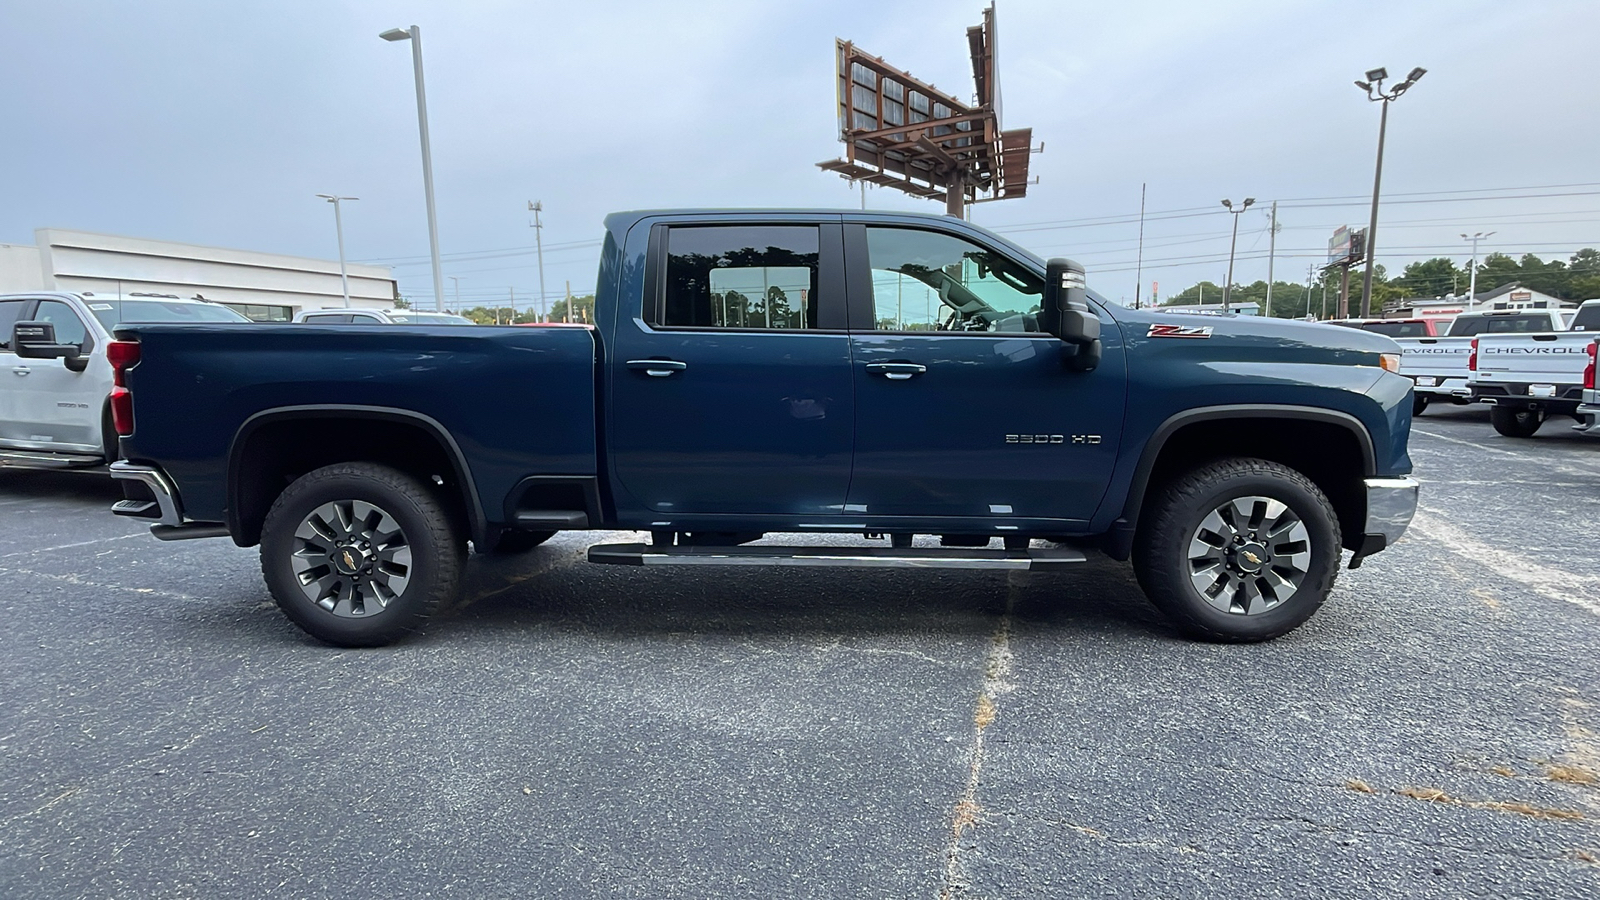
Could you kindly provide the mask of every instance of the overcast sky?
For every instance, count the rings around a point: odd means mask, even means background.
[[[832,41],[840,36],[962,98],[973,92],[964,29],[981,21],[982,0],[604,2],[101,2],[0,0],[0,243],[33,243],[33,228],[48,226],[335,259],[332,213],[316,192],[358,196],[343,212],[349,258],[394,263],[403,293],[431,306],[427,235],[409,44],[380,41],[378,31],[417,24],[423,31],[441,249],[466,301],[487,301],[513,290],[522,306],[539,292],[527,201],[544,201],[546,292],[592,290],[601,217],[618,209],[694,206],[859,206],[859,191],[813,164],[838,156]],[[1599,6],[1597,2],[1291,2],[1284,0],[1080,3],[999,0],[998,29],[1005,128],[1031,126],[1045,150],[1031,162],[1039,181],[1025,199],[976,206],[971,217],[1045,255],[1069,255],[1087,264],[1091,284],[1112,298],[1133,300],[1141,182],[1148,184],[1142,292],[1159,280],[1162,295],[1226,274],[1229,220],[1218,199],[1258,198],[1240,223],[1237,283],[1267,276],[1267,204],[1281,200],[1277,278],[1302,282],[1338,224],[1365,224],[1380,112],[1351,83],[1369,68],[1385,65],[1397,78],[1420,64],[1429,74],[1390,110],[1378,258],[1396,273],[1409,260],[1447,254],[1466,260],[1460,232],[1493,231],[1487,250],[1566,257],[1581,246],[1600,246]],[[870,188],[868,206],[938,212],[940,205]]]

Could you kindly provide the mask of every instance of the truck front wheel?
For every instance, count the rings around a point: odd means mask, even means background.
[[[1517,409],[1496,405],[1491,408],[1491,423],[1497,432],[1507,437],[1526,438],[1533,436],[1539,429],[1544,419],[1543,413],[1537,410]]]
[[[381,646],[418,629],[455,594],[464,562],[465,542],[449,512],[425,483],[397,469],[376,464],[346,463],[319,468],[297,479],[277,498],[264,521],[261,544],[262,572],[277,606],[295,623],[315,638],[340,646]]]
[[[1133,560],[1137,577],[1148,598],[1189,637],[1220,642],[1266,641],[1293,630],[1315,613],[1331,591],[1339,563],[1341,541],[1337,515],[1321,489],[1302,474],[1278,463],[1239,457],[1206,464],[1167,483],[1142,514]]]

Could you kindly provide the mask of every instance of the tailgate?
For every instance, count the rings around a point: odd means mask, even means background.
[[[1487,335],[1479,337],[1477,380],[1489,382],[1560,384],[1576,384],[1581,382],[1587,361],[1587,346],[1593,335],[1572,333],[1521,335]]]
[[[1408,377],[1465,378],[1468,373],[1468,359],[1471,348],[1471,338],[1436,337],[1432,338],[1407,338],[1395,339],[1402,349],[1400,374]]]

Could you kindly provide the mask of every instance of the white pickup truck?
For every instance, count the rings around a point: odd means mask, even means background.
[[[1482,333],[1472,339],[1469,361],[1468,385],[1472,401],[1492,404],[1491,423],[1500,434],[1511,437],[1531,437],[1550,414],[1577,416],[1589,346],[1600,331],[1600,299],[1584,302],[1566,331]]]
[[[1473,400],[1468,383],[1472,338],[1485,334],[1524,334],[1566,330],[1570,314],[1555,310],[1494,310],[1461,314],[1450,326],[1447,337],[1394,337],[1403,350],[1400,374],[1412,378],[1414,385],[1414,415],[1420,415],[1429,403],[1441,401],[1464,404]]]
[[[71,293],[42,292],[26,294],[0,294],[0,467],[68,469],[98,466],[116,459],[117,437],[110,424],[109,396],[112,386],[112,370],[104,351],[119,323],[190,322],[248,322],[246,317],[220,304],[165,295],[126,294],[121,297]],[[58,359],[21,358],[13,351],[14,331],[18,324],[46,323],[52,327],[56,344],[71,345],[77,352]]]

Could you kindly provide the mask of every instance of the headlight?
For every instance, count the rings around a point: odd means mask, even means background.
[[[1401,361],[1401,354],[1397,353],[1380,353],[1380,366],[1386,371],[1397,374],[1399,373]]]

